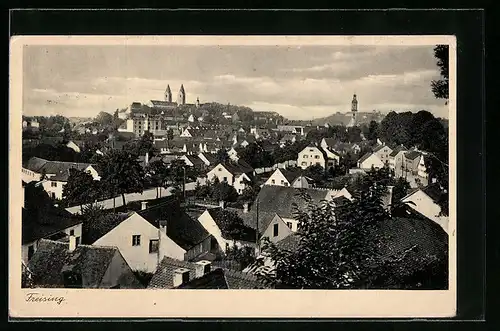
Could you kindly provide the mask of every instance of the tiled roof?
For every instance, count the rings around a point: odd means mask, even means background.
[[[284,218],[294,218],[294,204],[296,204],[299,210],[304,210],[307,202],[298,195],[302,192],[307,193],[312,199],[314,201],[318,203],[326,198],[328,191],[326,190],[312,189],[299,189],[291,187],[263,185],[256,199],[259,203],[259,213],[264,212],[273,212]]]
[[[389,146],[385,145],[377,145],[377,146],[373,148],[373,152],[377,152],[381,150],[385,147],[390,148],[388,149],[392,150]]]
[[[46,174],[50,174],[55,175],[54,180],[66,181],[69,175],[69,169],[73,168],[80,170],[84,170],[92,164],[84,163],[65,162],[59,161],[50,161],[46,160],[36,157],[32,157],[27,163],[25,167],[26,168],[37,173],[45,172]]]
[[[224,233],[223,227],[225,219],[225,212],[231,212],[231,210],[224,210],[221,208],[211,208],[213,209],[208,209],[208,211],[214,221],[217,225],[222,231],[222,235],[225,239],[236,240],[240,240],[250,242],[255,242],[256,238],[255,227],[250,227],[246,225],[244,221],[243,222],[244,227],[242,228],[240,233],[232,236],[229,234]],[[236,213],[237,217],[240,214]]]
[[[395,157],[398,153],[402,151],[406,151],[407,149],[403,146],[402,145],[400,146],[395,147],[393,151],[390,154],[391,157]]]
[[[33,275],[33,281],[38,286],[45,287],[64,286],[64,280],[62,274],[63,270],[69,266],[77,273],[81,273],[83,288],[96,288],[100,286],[103,278],[114,256],[120,251],[115,247],[107,247],[80,245],[72,252],[69,251],[69,245],[66,243],[41,239],[38,245],[38,248],[29,262],[28,267],[31,271]],[[136,285],[139,283],[135,280]]]
[[[300,176],[302,172],[301,168],[289,168],[287,169],[279,169],[279,170],[287,180],[290,184],[298,177]]]
[[[150,100],[150,101],[154,108],[155,107],[176,107],[177,105],[177,103],[176,102],[172,102],[157,100]]]
[[[173,282],[174,270],[181,268],[189,269],[189,277],[190,281],[178,287],[180,289],[248,289],[263,288],[263,286],[254,275],[244,273],[236,271],[217,267],[203,276],[196,278],[196,267],[195,263],[176,260],[168,257],[164,257],[153,276],[148,287],[149,288],[173,288]]]
[[[324,138],[325,141],[328,147],[333,148],[337,144],[337,140],[334,138]]]
[[[426,187],[425,187],[421,190],[425,193],[435,202],[439,201],[443,192],[439,186],[439,184],[435,183],[436,184],[431,184]]]
[[[295,251],[299,247],[300,241],[300,237],[296,233],[292,233],[286,237],[276,243],[276,246],[282,249],[290,251]]]
[[[190,162],[196,166],[198,165],[202,165],[204,164],[203,162],[198,156],[194,155],[186,155],[186,157]]]
[[[406,153],[405,154],[405,158],[408,159],[412,160],[416,159],[416,158],[421,156],[421,153],[417,151],[410,151]]]
[[[118,213],[114,215],[112,214],[105,214],[96,222],[89,223],[85,228],[85,231],[82,235],[83,243],[88,244],[92,244],[109,232],[115,228],[125,220],[129,218],[132,213]]]
[[[210,153],[202,153],[205,158],[207,159],[210,164],[211,165],[215,164],[217,162],[217,158]]]
[[[249,164],[244,161],[240,159],[235,163],[236,162],[229,162],[221,164],[228,170],[228,171],[234,175],[237,174],[241,174],[243,173],[248,174],[252,174],[254,170]]]
[[[153,226],[158,227],[159,225],[159,221],[167,221],[167,236],[182,248],[188,250],[210,236],[210,235],[200,223],[189,216],[186,213],[180,206],[179,202],[177,200],[171,199],[147,209],[139,211],[138,214],[150,222]]]
[[[368,159],[373,153],[372,152],[368,152],[359,159],[358,162],[361,163]]]

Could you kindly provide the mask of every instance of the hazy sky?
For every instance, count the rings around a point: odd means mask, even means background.
[[[447,110],[443,100],[436,100],[430,90],[430,81],[439,77],[432,46],[307,46],[300,47],[274,46],[163,46],[26,46],[24,54],[23,110],[25,115],[43,115],[60,114],[68,117],[75,116],[92,117],[101,111],[113,112],[116,108],[124,108],[134,101],[146,102],[152,99],[162,100],[167,83],[171,87],[174,100],[182,82],[186,91],[188,103],[194,103],[199,96],[201,103],[213,101],[248,106],[256,110],[276,111],[290,119],[309,119],[327,116],[338,111],[348,112],[353,93],[358,94],[359,111],[370,111],[375,109],[385,112],[390,110],[407,111],[429,110],[437,116],[448,118]]]

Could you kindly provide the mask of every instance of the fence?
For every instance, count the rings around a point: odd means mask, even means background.
[[[260,174],[273,171],[277,169],[277,168],[284,169],[288,167],[294,167],[297,165],[297,161],[293,160],[289,160],[284,162],[274,164],[272,167],[266,167],[254,169],[256,174]]]

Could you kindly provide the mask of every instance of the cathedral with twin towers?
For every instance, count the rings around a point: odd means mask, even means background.
[[[181,86],[177,96],[177,104],[180,105],[185,105],[186,103],[186,95],[185,90],[183,84],[181,84]],[[165,93],[165,101],[169,102],[170,104],[172,101],[172,93],[169,85],[168,84]]]

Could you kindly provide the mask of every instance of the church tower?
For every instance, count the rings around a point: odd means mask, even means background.
[[[172,102],[172,95],[171,90],[169,85],[168,84],[165,92],[165,101]]]
[[[181,85],[178,96],[177,100],[177,104],[180,105],[184,105],[186,97],[184,88],[182,84]]]
[[[353,97],[351,104],[351,119],[348,125],[348,127],[353,127],[357,125],[357,121],[356,117],[358,109],[358,103],[356,94],[354,94]]]

